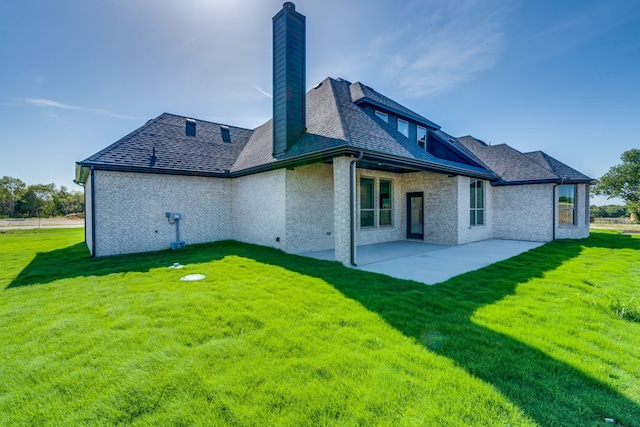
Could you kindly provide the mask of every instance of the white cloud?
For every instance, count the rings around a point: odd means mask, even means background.
[[[53,100],[36,98],[26,98],[22,101],[27,104],[41,107],[45,107],[76,111],[82,111],[117,118],[131,120],[139,120],[138,118],[114,113],[103,109],[97,108],[84,107],[61,103]]]
[[[269,93],[263,90],[257,85],[254,87],[261,93],[266,96],[270,98],[272,98],[272,95]]]
[[[512,7],[511,3],[497,3],[473,1],[455,2],[436,1],[426,4],[415,2],[405,12],[414,18],[409,25],[393,28],[377,37],[369,46],[369,57],[377,64],[384,64],[380,68],[381,77],[394,82],[399,89],[401,95],[407,97],[418,97],[446,90],[459,84],[471,80],[482,71],[494,67],[503,48],[503,36],[502,27]]]

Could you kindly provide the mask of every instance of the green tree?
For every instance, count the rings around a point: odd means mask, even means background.
[[[18,178],[14,178],[7,176],[3,176],[0,180],[0,215],[5,215],[10,217],[14,217],[16,204],[20,199],[26,190],[26,184]]]
[[[54,198],[55,210],[55,215],[67,215],[71,213],[78,213],[84,211],[84,197],[82,191],[69,191],[65,186],[61,186],[59,190],[55,192]]]
[[[54,194],[56,193],[55,184],[38,184],[28,186],[17,206],[18,210],[24,215],[33,217],[48,216],[53,216],[55,212]]]
[[[636,220],[640,222],[640,149],[632,149],[624,152],[621,156],[622,163],[614,166],[600,179],[594,190],[594,194],[607,195],[609,198],[614,197],[618,197],[624,200],[629,211],[635,214]]]

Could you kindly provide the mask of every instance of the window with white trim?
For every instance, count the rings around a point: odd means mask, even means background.
[[[479,226],[485,224],[485,206],[484,181],[473,179],[471,179],[470,186],[470,226]]]
[[[386,113],[376,110],[375,113],[376,117],[377,117],[387,123],[388,123],[388,116]]]
[[[401,133],[406,137],[410,136],[409,135],[409,125],[407,121],[401,119],[397,119],[397,130]]]

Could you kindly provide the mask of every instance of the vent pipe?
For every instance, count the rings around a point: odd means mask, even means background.
[[[282,8],[273,18],[273,156],[282,154],[290,149],[304,133],[306,129],[306,102],[305,97],[306,75],[305,65],[306,61],[306,29],[305,16],[295,11],[295,5],[291,2],[285,2]]]

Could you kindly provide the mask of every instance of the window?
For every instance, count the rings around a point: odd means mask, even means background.
[[[376,109],[375,114],[379,119],[380,119],[387,123],[388,123],[388,116],[387,114],[377,110]]]
[[[417,144],[422,148],[426,149],[427,137],[427,129],[423,127],[419,126],[417,126]]]
[[[560,185],[558,188],[558,207],[559,211],[558,216],[560,225],[574,225],[576,220],[575,209],[575,185]]]
[[[360,178],[360,226],[363,228],[370,227],[374,227],[375,224],[374,219],[374,179],[368,178]]]
[[[379,184],[379,226],[388,226],[392,225],[392,184],[390,180],[386,180],[380,179]]]
[[[470,185],[470,226],[477,226],[485,224],[484,212],[484,181],[472,179]]]
[[[407,121],[398,118],[397,123],[397,130],[401,133],[406,137],[410,136],[409,135],[409,125]]]

